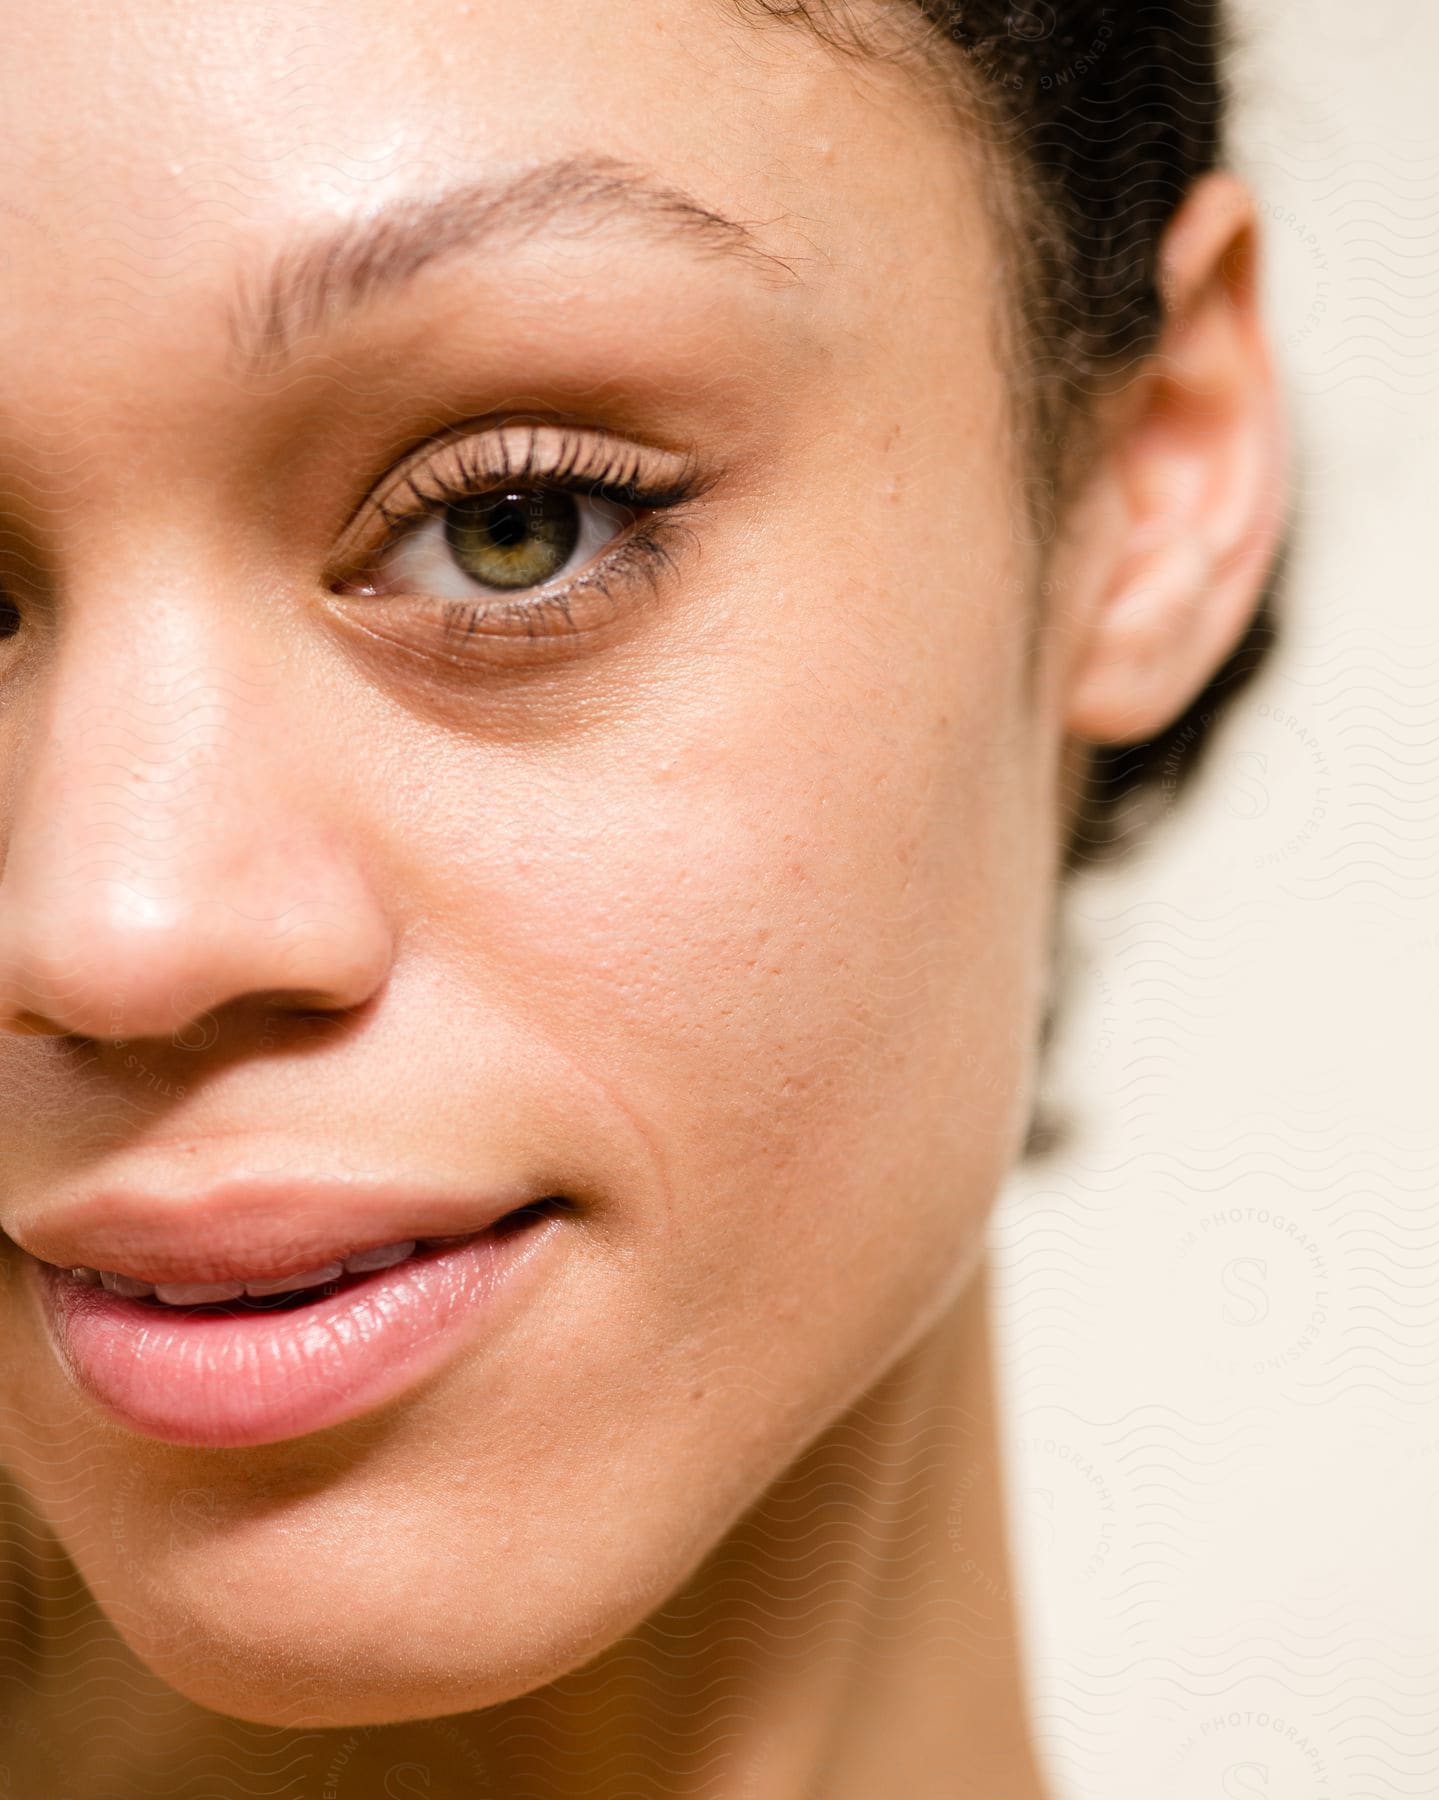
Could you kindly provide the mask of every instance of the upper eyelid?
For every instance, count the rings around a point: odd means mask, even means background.
[[[496,441],[507,442],[510,431],[528,432],[529,446],[522,456],[498,451],[490,474],[499,481],[526,479],[562,484],[567,475],[576,487],[604,471],[605,465],[622,458],[635,479],[643,476],[647,456],[673,471],[668,485],[656,470],[655,487],[670,485],[685,499],[698,498],[717,479],[715,471],[703,472],[695,452],[662,450],[604,431],[579,428],[559,422],[475,421],[448,427],[413,448],[363,500],[340,533],[341,562],[348,565],[362,549],[372,553],[378,546],[372,540],[376,534],[366,523],[376,514],[383,522],[382,540],[386,540],[404,525],[435,511],[436,503],[414,492],[414,482],[427,470],[445,464],[448,455],[461,455],[467,446]],[[395,513],[390,503],[408,490],[413,504]],[[557,439],[554,455],[537,456],[537,443]]]
[[[549,485],[567,491],[584,491],[609,485],[608,479],[602,476],[592,478],[571,470],[566,479],[561,471],[541,467],[521,473],[504,468],[478,471],[473,475],[432,473],[432,464],[426,463],[407,475],[399,486],[412,497],[411,505],[397,509],[390,507],[385,497],[376,501],[376,510],[392,524],[402,523],[421,515],[432,513],[447,499],[484,492],[479,480],[493,481],[500,485],[529,486]],[[434,490],[426,494],[423,485],[428,475]]]
[[[601,430],[561,425],[529,430],[529,447],[523,455],[498,451],[484,479],[525,481],[606,494],[619,470],[641,489],[632,500],[620,499],[633,514],[606,549],[580,572],[543,582],[508,603],[502,593],[492,596],[493,604],[532,607],[550,604],[587,587],[601,589],[607,571],[624,553],[624,544],[647,538],[652,544],[659,519],[671,518],[686,535],[691,535],[690,504],[705,497],[727,472],[722,464],[704,462],[692,446],[680,451],[660,449]],[[417,529],[443,515],[446,493],[413,491],[427,469],[446,465],[446,451],[461,453],[468,446],[506,436],[502,428],[450,428],[409,452],[368,495],[341,538],[328,585],[360,580]],[[484,491],[477,479],[455,479],[452,498]],[[395,511],[390,503],[405,490],[412,490],[412,503]],[[542,430],[559,440],[537,455]],[[646,480],[647,456],[661,464]],[[370,515],[380,513],[382,529],[375,531]],[[662,560],[673,563],[668,548]]]

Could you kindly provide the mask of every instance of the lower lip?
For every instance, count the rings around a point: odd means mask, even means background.
[[[481,1330],[492,1328],[561,1223],[553,1216],[492,1228],[462,1244],[427,1252],[288,1311],[210,1312],[173,1309],[88,1286],[47,1264],[34,1262],[53,1341],[70,1378],[105,1414],[136,1432],[173,1444],[212,1447],[256,1446],[288,1440],[347,1422],[394,1399],[439,1370]]]

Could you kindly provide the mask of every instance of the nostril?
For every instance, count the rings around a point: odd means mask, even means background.
[[[0,1020],[0,1027],[14,1035],[58,1036],[65,1037],[72,1035],[67,1028],[37,1013],[25,1009]]]
[[[197,805],[193,782],[163,775],[145,779],[168,797],[155,797],[125,780],[128,753],[122,745],[114,777],[105,763],[82,767],[78,758],[35,764],[11,829],[0,914],[0,1031],[107,1042],[147,1037],[196,1054],[212,1052],[219,1035],[213,1016],[233,1001],[268,1003],[282,994],[284,1010],[299,1015],[355,1008],[374,997],[389,971],[393,943],[388,911],[347,835],[330,817],[300,818],[283,813],[284,794],[250,793],[259,776],[238,783],[238,797]],[[266,835],[262,822],[272,816],[284,827]]]

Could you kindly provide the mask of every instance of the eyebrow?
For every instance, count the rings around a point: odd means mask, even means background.
[[[301,339],[384,292],[399,288],[433,263],[531,238],[547,230],[560,235],[597,236],[612,228],[645,233],[703,255],[742,262],[778,281],[800,279],[793,265],[763,246],[751,225],[718,212],[692,194],[612,157],[572,156],[537,165],[510,176],[471,183],[430,196],[408,196],[282,250],[257,277],[240,278],[227,315],[232,346],[243,364],[269,369],[290,359]]]

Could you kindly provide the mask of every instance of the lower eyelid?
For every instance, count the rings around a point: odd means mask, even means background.
[[[452,667],[458,675],[534,671],[555,666],[587,650],[595,652],[619,641],[645,610],[645,599],[658,593],[667,578],[677,572],[680,541],[694,537],[691,522],[667,512],[641,517],[629,533],[584,572],[566,582],[508,596],[478,594],[462,600],[414,593],[356,599],[364,612],[356,618],[370,639],[413,658]],[[372,620],[363,615],[378,608]]]

